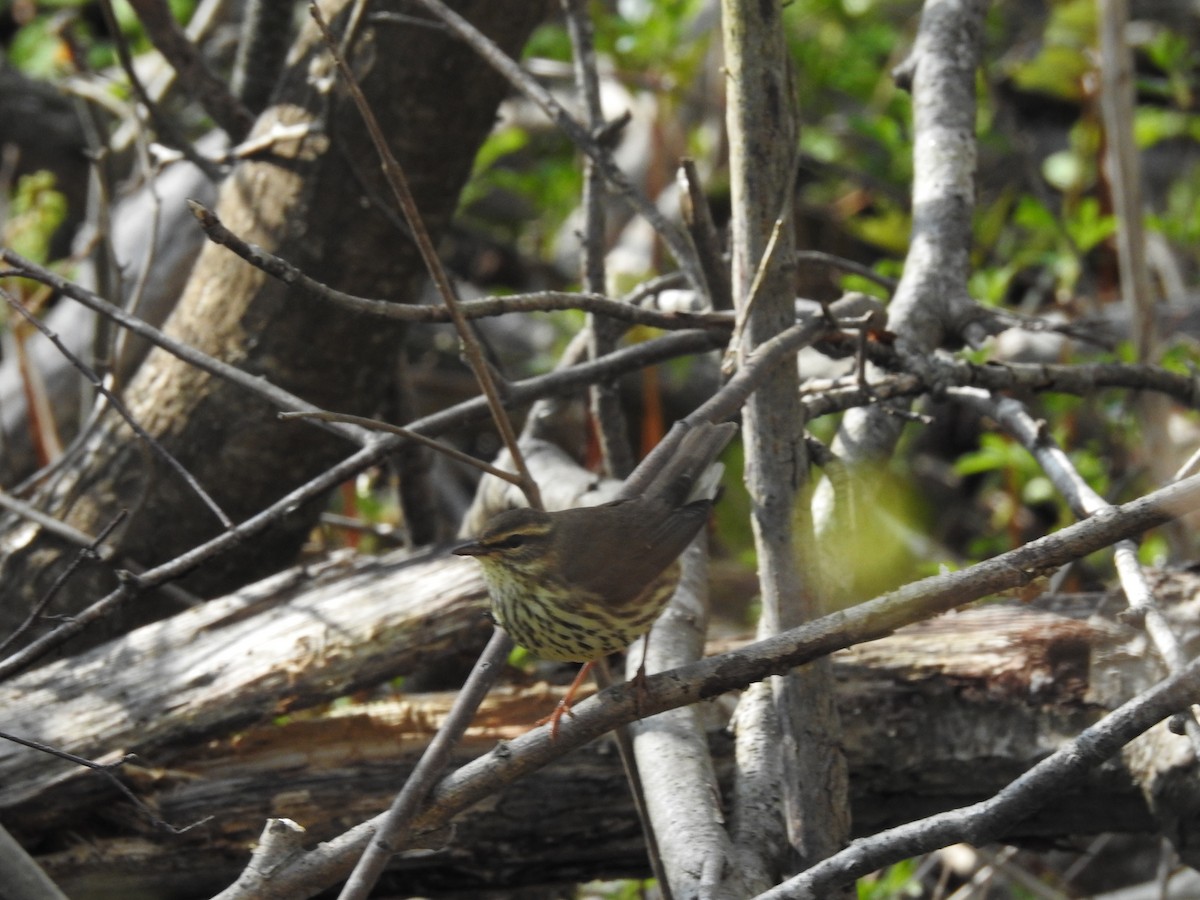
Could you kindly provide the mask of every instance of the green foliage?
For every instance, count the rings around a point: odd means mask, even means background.
[[[545,255],[559,227],[578,203],[582,185],[581,168],[575,152],[568,142],[556,134],[533,136],[523,128],[513,126],[495,132],[487,139],[476,158],[473,174],[460,199],[460,209],[465,219],[498,239],[516,242],[521,251],[536,257]],[[497,197],[505,198],[506,215],[494,216],[483,211],[483,202]],[[512,208],[522,211],[516,218],[507,211]]]
[[[1138,550],[1138,559],[1141,564],[1147,566],[1164,566],[1171,558],[1170,548],[1167,537],[1159,532],[1153,532],[1145,537],[1139,545]]]
[[[912,223],[905,202],[912,176],[909,96],[896,88],[889,74],[915,25],[912,7],[887,0],[816,0],[787,7],[784,18],[798,93],[801,152],[829,168],[800,186],[800,199],[811,207],[829,207],[867,182],[879,186],[868,194],[869,204],[852,215],[835,213],[841,226],[854,235],[890,254],[903,255]]]
[[[924,894],[923,888],[916,878],[919,860],[909,859],[890,866],[857,882],[857,900],[904,900],[904,898],[921,898]]]
[[[55,23],[52,17],[44,15],[37,17],[17,31],[13,38],[8,51],[8,59],[13,66],[34,77],[50,78],[63,73],[67,61],[60,39],[55,33]]]
[[[20,178],[10,204],[10,218],[4,225],[1,242],[35,262],[44,263],[48,261],[50,242],[55,232],[65,219],[67,211],[67,203],[65,197],[55,189],[55,179],[52,173],[42,170]]]
[[[721,458],[725,465],[720,500],[714,507],[716,530],[721,537],[724,552],[750,569],[756,568],[757,558],[753,536],[750,526],[750,498],[741,474],[744,470],[744,448],[741,440],[735,440],[724,452]]]
[[[38,0],[36,14],[17,31],[8,50],[8,62],[31,77],[49,79],[71,73],[77,68],[63,39],[64,31],[73,44],[83,50],[85,57],[81,62],[88,68],[96,70],[116,64],[116,54],[110,37],[95,31],[81,12],[93,5],[92,0]],[[113,7],[118,26],[132,53],[137,54],[150,49],[150,44],[133,10],[125,0],[114,0]],[[168,5],[177,22],[187,23],[196,7],[196,0],[168,0]]]
[[[536,657],[523,647],[515,644],[508,656],[508,664],[517,669],[523,669],[531,667],[536,662]]]
[[[1200,207],[1200,166],[1192,166],[1190,170],[1182,173],[1173,182],[1168,190],[1165,208],[1161,213],[1149,215],[1149,224],[1171,240],[1182,246],[1200,247],[1200,217],[1195,213]]]
[[[1016,86],[1025,91],[1076,102],[1084,101],[1084,80],[1093,67],[1087,53],[1096,43],[1096,4],[1091,0],[1068,0],[1049,4],[1049,13],[1043,32],[1039,52],[1031,58],[1014,63],[1008,72]],[[996,13],[1001,16],[1006,12],[998,7]]]
[[[1180,342],[1166,349],[1158,361],[1159,365],[1168,370],[1183,375],[1189,375],[1200,369],[1200,347],[1192,343],[1184,343]]]
[[[1145,93],[1157,95],[1179,109],[1193,109],[1196,104],[1196,88],[1193,75],[1200,67],[1200,49],[1190,44],[1186,36],[1166,28],[1159,28],[1140,48],[1150,62],[1162,72],[1162,79],[1143,78],[1139,84],[1139,90]]]
[[[842,559],[853,583],[846,586],[850,597],[861,598],[875,596],[897,587],[916,576],[922,560],[920,553],[924,541],[917,536],[929,533],[930,511],[906,472],[882,468],[871,470],[856,469],[852,480],[844,489],[834,480],[838,495],[838,518],[834,526],[821,539],[830,558]]]

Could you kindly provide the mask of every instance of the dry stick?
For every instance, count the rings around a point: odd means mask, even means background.
[[[631,795],[641,827],[652,874],[656,882],[663,900],[674,900],[665,864],[651,820],[644,787],[637,761],[632,734],[628,724],[621,724],[614,729],[613,733],[624,772],[630,787]],[[604,690],[614,685],[614,677],[607,658],[600,658],[593,667],[593,677],[599,690]],[[642,640],[649,639],[647,634]]]
[[[994,841],[1118,752],[1120,748],[1162,720],[1190,704],[1200,690],[1200,659],[1109,714],[985,801],[909,823],[856,841],[849,847],[760,896],[756,900],[799,900],[829,897],[835,889],[889,865],[956,843],[985,844]]]
[[[594,136],[605,127],[596,62],[593,28],[586,4],[583,0],[560,0],[572,48],[574,79],[586,113],[588,131]],[[602,203],[604,188],[602,176],[594,160],[587,156],[585,163],[582,207],[584,212],[583,254],[583,283],[586,290],[593,293],[603,293],[606,281],[605,268],[605,215]]]
[[[29,521],[33,522],[49,533],[77,546],[85,548],[91,546],[94,540],[92,536],[61,521],[38,509],[28,502],[16,498],[0,490],[0,508],[4,508]],[[110,558],[116,553],[110,545],[98,548],[102,559]]]
[[[666,872],[666,882],[677,896],[711,897],[730,857],[728,837],[715,797],[720,790],[703,721],[703,710],[684,707],[630,724],[645,791],[645,803],[653,821],[660,823],[655,838]],[[644,666],[644,673],[662,672],[703,658],[711,608],[708,586],[710,562],[707,536],[703,528],[682,555],[679,583],[669,603],[652,630],[631,647],[626,662],[626,676],[633,679]]]
[[[985,596],[1028,584],[1041,574],[1200,508],[1200,477],[1192,477],[965,569],[926,578],[861,604],[828,615],[754,644],[648,677],[640,705],[632,688],[622,685],[577,704],[572,726],[552,741],[546,729],[537,729],[505,743],[442,780],[430,806],[423,810],[411,827],[425,831],[441,827],[454,815],[507,785],[611,730],[618,723],[689,705],[783,672],[847,647],[883,637],[905,625],[926,619]],[[359,854],[378,820],[379,816],[277,867],[268,890],[255,892],[255,900],[289,900],[309,896],[345,873],[347,858]],[[855,859],[862,840],[826,862]],[[223,900],[243,896],[230,891],[220,895]]]
[[[592,25],[585,0],[561,0],[571,43],[576,87],[583,101],[589,131],[595,137],[605,130],[596,60]],[[585,156],[582,204],[584,216],[582,281],[585,291],[601,295],[606,288],[605,243],[604,177],[596,162]],[[623,480],[634,467],[634,457],[630,450],[628,428],[618,393],[612,384],[597,383],[589,388],[589,399],[605,469],[609,476]],[[613,350],[621,330],[614,322],[590,314],[585,327],[589,336],[589,357],[595,358]]]
[[[1153,288],[1147,263],[1143,221],[1144,212],[1138,151],[1133,135],[1134,115],[1134,55],[1125,37],[1129,16],[1129,0],[1098,0],[1101,84],[1100,103],[1105,134],[1107,174],[1111,188],[1116,224],[1116,238],[1121,292],[1130,311],[1134,347],[1138,361],[1150,359],[1155,345]]]
[[[99,772],[107,777],[117,789],[131,801],[135,808],[142,812],[155,826],[174,834],[182,834],[211,820],[213,816],[207,816],[186,826],[174,826],[161,819],[127,786],[114,775],[114,771],[136,758],[134,754],[127,754],[114,763],[100,763],[37,741],[0,731],[0,740],[6,740],[95,771]]]
[[[789,224],[788,219],[793,203],[795,182],[798,166],[794,165],[791,170],[787,186],[765,248],[758,262],[748,290],[746,301],[737,308],[737,316],[732,337],[725,358],[722,362],[722,371],[727,374],[732,373],[735,367],[737,353],[742,341],[742,335],[759,298],[764,281],[774,265],[777,249],[784,230]]]
[[[504,631],[497,627],[455,699],[452,707],[388,810],[377,818],[378,825],[358,862],[339,895],[339,900],[363,900],[368,896],[390,858],[399,849],[398,840],[435,786],[453,751],[497,677],[514,643]]]
[[[1081,519],[1112,509],[1112,505],[1092,489],[1082,477],[1046,427],[1032,418],[1021,402],[1011,398],[997,399],[978,389],[956,388],[946,394],[994,419],[1024,446],[1068,503],[1074,515]],[[1181,672],[1190,661],[1169,623],[1157,605],[1137,557],[1137,545],[1132,539],[1115,544],[1115,560],[1119,578],[1130,608],[1140,618],[1160,657],[1172,674]],[[1200,759],[1200,725],[1191,709],[1185,721],[1186,732],[1196,756]]]
[[[727,328],[731,323],[731,315],[714,316],[709,314],[665,313],[635,305],[660,286],[648,283],[620,300],[614,300],[601,293],[577,293],[545,291],[458,302],[458,307],[465,319],[473,319],[520,312],[543,312],[576,309],[603,315],[632,324],[646,325],[666,330],[676,330],[704,325]],[[309,277],[292,264],[254,244],[243,240],[228,229],[211,210],[196,202],[188,200],[189,207],[210,240],[227,248],[252,265],[282,282],[316,299],[332,302],[357,312],[412,323],[443,323],[451,321],[451,312],[445,307],[406,304],[380,299],[355,296],[329,287]]]
[[[123,308],[134,314],[141,307],[158,251],[160,238],[162,202],[157,189],[156,180],[162,170],[149,165],[148,152],[141,151],[145,141],[143,136],[134,143],[139,149],[138,158],[145,161],[144,166],[145,190],[151,201],[152,209],[148,228],[145,235],[145,251],[135,282],[123,300]],[[114,327],[108,320],[97,318],[97,339],[109,331],[103,352],[92,355],[104,357],[105,362],[100,371],[109,376],[120,372],[120,362],[129,344],[129,333]],[[109,294],[120,298],[123,292],[120,287],[121,280],[118,275],[117,288]],[[115,249],[110,238],[106,242],[105,251],[115,256]],[[114,271],[120,273],[120,267],[114,265]]]
[[[985,388],[993,392],[1020,391],[1053,392],[1087,396],[1105,388],[1147,390],[1163,394],[1192,409],[1200,409],[1200,373],[1183,375],[1154,365],[1119,363],[1071,364],[995,363],[978,364],[964,359],[947,359],[932,355],[923,359],[921,373],[903,371],[904,364],[892,346],[871,342],[866,347],[870,362],[896,373],[873,383],[898,395],[906,393],[910,378],[919,381],[925,390],[941,390],[951,386],[969,386]],[[867,406],[867,402],[847,402],[846,395],[835,397],[829,405],[821,396],[810,396],[815,392],[827,391],[839,381],[815,380],[801,389],[810,408],[818,411],[816,415],[845,410],[853,406]],[[836,302],[830,309],[837,309],[844,299]]]
[[[794,257],[793,200],[798,169],[795,147],[799,130],[782,33],[782,5],[751,0],[722,0],[722,32],[729,75],[726,116],[730,145],[732,283],[739,323],[724,362],[741,365],[755,346],[767,342],[794,313],[794,284],[789,265]],[[776,867],[797,854],[803,862],[825,857],[842,845],[850,831],[847,779],[828,659],[753,687],[739,702],[738,757],[744,764],[738,776],[731,829],[733,864],[744,877],[745,890],[769,886]],[[807,499],[808,462],[805,455],[797,367],[782,369],[748,400],[744,413],[746,474],[762,601],[757,634],[773,634],[816,618],[825,604],[816,568],[811,510],[796,505],[796,496]]]
[[[174,339],[135,316],[106,301],[94,293],[4,247],[0,247],[0,259],[12,266],[12,270],[0,270],[0,277],[24,277],[46,285],[138,335],[176,357],[244,389],[282,410],[321,413],[318,408],[260,377],[254,376]],[[510,400],[514,405],[554,393],[567,392],[587,383],[590,378],[612,378],[629,371],[679,356],[711,350],[723,343],[721,335],[727,328],[718,322],[704,331],[691,329],[618,351],[586,366],[535,377],[509,386]],[[359,429],[327,424],[330,430],[358,444],[367,443],[367,437]],[[442,412],[467,411],[473,417],[485,408],[472,400]],[[441,422],[441,412],[428,420]],[[460,423],[452,421],[441,427],[452,427]],[[615,302],[600,297],[609,305]]]
[[[308,8],[367,128],[375,149],[380,158],[385,178],[404,214],[424,263],[449,313],[460,339],[461,348],[487,400],[497,428],[520,476],[520,486],[532,507],[542,509],[538,487],[529,472],[519,448],[516,435],[491,372],[478,341],[460,310],[456,292],[441,262],[415,202],[403,170],[389,147],[376,118],[336,43],[317,4],[313,1]]]
[[[902,339],[897,343],[926,359],[932,358],[962,308],[970,303],[966,288],[970,265],[971,214],[976,190],[974,181],[977,146],[976,82],[987,0],[942,0],[924,3],[912,56],[896,70],[896,77],[911,86],[913,115],[912,233],[901,280],[889,307],[889,328]],[[879,407],[844,417],[832,449],[852,466],[889,457],[904,423]],[[829,521],[821,520],[816,527],[825,528]]]
[[[471,47],[518,91],[539,107],[562,132],[597,164],[611,186],[629,203],[632,208],[646,219],[667,245],[680,267],[697,290],[703,292],[704,276],[689,239],[685,232],[666,220],[655,204],[633,185],[612,158],[611,153],[565,110],[551,94],[488,38],[466,20],[437,0],[416,0],[448,26],[457,36]]]
[[[164,585],[267,528],[301,504],[308,502],[354,477],[395,451],[404,440],[399,437],[369,438],[363,448],[224,533],[163,564],[139,574],[126,574],[120,587],[69,620],[0,663],[0,681],[20,671],[94,622],[110,614],[135,593]],[[598,378],[607,378],[676,357],[714,350],[720,343],[707,332],[694,331],[676,333],[618,351],[596,361],[510,384],[507,398],[514,406],[528,403],[540,397],[574,391]],[[489,413],[485,398],[477,397],[408,424],[409,429],[433,435],[484,420]]]
[[[619,493],[621,497],[637,496],[643,492],[651,474],[658,470],[648,465],[653,461],[669,459],[678,446],[687,430],[701,422],[719,422],[732,419],[748,398],[777,363],[818,339],[828,326],[823,316],[815,316],[794,326],[757,346],[743,362],[739,369],[715,395],[674,426],[625,483]],[[842,301],[837,301],[829,308],[835,316]]]
[[[930,373],[941,384],[983,387],[996,392],[1018,389],[1061,392],[1085,396],[1103,388],[1115,387],[1153,391],[1164,394],[1193,409],[1200,409],[1200,373],[1181,375],[1156,366],[1141,364],[1103,363],[1082,365],[1074,364],[977,364],[964,360],[946,360],[930,357]]]
[[[677,173],[677,182],[681,190],[681,208],[683,221],[697,249],[700,264],[704,273],[710,306],[715,310],[730,310],[734,307],[727,262],[721,251],[721,241],[694,161],[690,158],[683,158]]]
[[[240,103],[221,79],[210,70],[197,48],[176,21],[165,0],[129,0],[151,42],[177,74],[181,83],[200,103],[203,108],[230,137],[233,143],[240,141],[250,130],[254,122],[254,115]]]
[[[1184,375],[1146,364],[1104,363],[1080,365],[1011,363],[979,365],[962,359],[944,360],[932,356],[927,362],[940,385],[981,386],[993,391],[1030,390],[1086,395],[1103,388],[1126,388],[1160,392],[1191,408],[1200,408],[1200,375]],[[0,259],[14,267],[11,271],[0,270],[0,277],[25,277],[48,286],[121,325],[169,353],[242,388],[283,410],[319,412],[313,405],[259,377],[255,377],[176,340],[71,281],[28,260],[8,248],[0,247]],[[730,323],[703,321],[708,331],[689,330],[619,351],[584,368],[562,370],[510,385],[510,402],[514,405],[577,388],[591,378],[611,378],[644,365],[718,348]],[[855,387],[839,388],[825,396],[809,396],[805,400],[811,418],[870,404],[877,399],[867,395],[868,390],[887,391],[893,396],[910,396],[931,387],[922,376],[908,373],[889,376],[870,389]],[[894,370],[900,365],[893,350],[881,344],[869,344],[872,361]],[[437,415],[438,427],[458,426],[457,415],[476,416],[484,409],[470,401],[447,410],[452,420],[443,426]],[[678,273],[651,280],[629,296],[657,292],[679,281]],[[356,444],[366,440],[357,429],[329,427]],[[831,390],[828,382],[810,384],[804,392]],[[830,309],[837,316],[837,302]]]
[[[919,580],[875,599],[829,614],[743,648],[648,677],[641,713],[646,716],[709,698],[775,674],[780,674],[845,647],[886,636],[904,625],[927,619],[985,596],[1026,585],[1062,565],[1200,508],[1200,477],[1193,477],[964,569]],[[445,816],[483,798],[495,787],[495,780],[484,786],[481,769],[502,768],[505,783],[604,733],[616,723],[637,716],[636,691],[626,684],[578,704],[572,726],[552,742],[546,729],[536,730],[507,743],[503,751],[469,764],[442,784],[433,800],[438,809],[425,812],[414,825],[424,830]]]
[[[0,277],[16,275],[38,281],[122,326],[182,360],[206,372],[245,389],[280,409],[296,411],[319,412],[315,406],[260,377],[252,375],[173,338],[79,285],[33,262],[6,248],[0,247],[0,259],[13,266],[13,271],[0,271]],[[364,443],[365,437],[360,430],[335,424],[323,426],[356,444]]]
[[[165,115],[151,97],[137,74],[124,37],[112,7],[112,0],[101,0],[100,5],[103,16],[113,38],[119,62],[126,75],[135,94],[146,109],[158,130],[160,136],[181,152],[186,159],[194,164],[212,181],[221,181],[222,175],[220,169],[200,153],[194,146],[179,130],[171,119]]]
[[[385,815],[378,820],[378,828],[340,894],[340,900],[363,900],[369,893],[392,855],[400,849],[411,832],[413,819],[421,803],[433,786],[433,780],[444,765],[454,742],[461,733],[460,729],[446,744],[440,743],[436,751],[431,747]],[[722,390],[735,396],[729,404],[734,411],[761,380],[767,376],[773,365],[787,359],[804,340],[810,340],[825,327],[823,320],[814,319],[803,326],[797,326],[762,347],[754,365],[747,365],[738,373],[740,377]],[[465,718],[471,714],[486,691],[484,684],[490,685],[493,671],[511,646],[511,640],[501,646],[497,641],[499,629],[470,676],[472,682],[479,679],[475,690],[460,692],[450,713],[456,728],[466,729]],[[630,496],[629,483],[643,484],[652,478],[670,456],[656,451],[648,456],[631,476],[618,496]],[[676,427],[663,443],[676,436],[681,440],[685,429]],[[648,847],[656,847],[651,828],[646,827]],[[708,407],[716,412],[722,408],[709,403]],[[693,422],[703,421],[694,414],[689,419]],[[659,858],[659,876],[665,878]],[[658,858],[657,852],[653,852],[652,859]]]
[[[460,311],[455,290],[437,254],[415,202],[402,167],[391,151],[376,119],[315,1],[308,8],[362,117],[382,163],[384,175],[405,216],[420,253],[458,332],[461,348],[487,400],[489,411],[516,468],[520,487],[532,507],[542,509],[540,493],[520,450],[515,432],[476,336]],[[347,900],[367,897],[393,852],[390,837],[420,804],[492,683],[511,646],[511,640],[497,628],[455,701],[452,712],[394,803],[340,895]]]
[[[98,560],[103,559],[104,541],[128,515],[127,510],[121,510],[87,546],[81,549],[57,577],[54,582],[34,605],[25,620],[0,643],[0,653],[4,652],[23,634],[30,629],[53,599],[74,573],[86,560]]]
[[[11,835],[0,823],[0,870],[4,870],[6,895],[17,900],[69,900],[32,857]]]
[[[797,250],[794,255],[794,259],[798,262],[808,262],[820,264],[862,277],[877,284],[886,289],[889,293],[894,291],[898,284],[898,280],[894,278],[880,274],[871,268],[859,262],[822,251],[810,250]]]
[[[430,448],[450,459],[478,469],[485,473],[520,487],[519,476],[463,452],[452,446],[405,427],[362,416],[323,410],[319,412],[285,412],[278,415],[280,420],[307,419],[329,422],[341,422],[358,426],[369,430],[380,431],[399,436]]]
[[[572,47],[576,85],[586,110],[588,127],[594,137],[605,127],[597,68],[592,24],[585,0],[561,0]],[[634,468],[626,419],[616,387],[610,383],[596,383],[589,388],[589,399],[605,469],[611,477],[624,479]],[[591,293],[602,294],[606,287],[605,244],[604,177],[596,162],[588,156],[584,170],[583,203],[585,221],[583,241],[583,288]],[[646,805],[644,791],[628,726],[622,726],[615,731],[617,749],[628,781],[645,841],[651,870],[666,900],[672,900],[670,885]],[[612,350],[622,329],[613,321],[591,314],[586,324],[589,358],[597,358]],[[603,658],[592,670],[593,677],[599,689],[612,685],[612,672]]]
[[[106,386],[101,378],[76,355],[65,346],[60,338],[8,291],[0,287],[0,294],[10,306],[35,327],[54,345],[61,355],[89,381],[127,423],[137,436],[147,444],[192,490],[211,511],[225,529],[231,528],[233,523],[216,502],[185,467],[138,423],[126,405]]]
[[[29,432],[34,458],[39,459],[54,460],[62,458],[65,453],[52,409],[52,404],[41,369],[32,363],[27,335],[32,330],[19,323],[13,323],[13,350],[21,382],[21,388],[25,398],[25,418]],[[39,307],[43,307],[48,291],[34,291],[32,299]]]

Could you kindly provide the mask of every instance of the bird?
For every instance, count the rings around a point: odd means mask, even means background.
[[[492,517],[474,539],[455,548],[453,553],[477,559],[489,591],[493,619],[515,642],[543,659],[585,664],[554,713],[538,724],[550,721],[552,739],[557,737],[561,715],[569,713],[572,698],[595,662],[626,647],[649,630],[672,596],[679,579],[679,556],[706,523],[717,494],[723,468],[717,458],[737,430],[736,423],[701,423],[688,429],[675,450],[639,495],[592,506],[547,512],[526,507],[507,510]]]

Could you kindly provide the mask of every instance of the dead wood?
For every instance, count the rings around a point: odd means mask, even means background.
[[[0,690],[0,719],[10,731],[95,759],[139,754],[119,775],[159,816],[177,827],[213,817],[184,835],[165,835],[97,774],[11,744],[0,747],[0,818],[73,897],[201,896],[234,880],[268,816],[286,816],[304,825],[312,842],[330,837],[383,809],[441,720],[451,696],[388,690],[367,704],[327,703],[401,675],[414,677],[486,640],[482,587],[473,568],[454,557],[395,555],[377,560],[344,560],[309,570],[299,569],[11,681]],[[1145,660],[1140,631],[1095,614],[1096,602],[1056,611],[1006,603],[974,607],[837,654],[834,661],[858,834],[986,797],[1157,676]],[[425,852],[405,855],[394,864],[409,891],[430,892],[638,873],[643,865],[638,829],[614,749],[603,740],[571,755],[458,818],[453,830],[424,837]],[[1078,793],[1057,799],[1021,826],[1011,839],[1154,830],[1154,821],[1120,760],[1113,760]],[[491,697],[457,756],[464,762],[523,732],[556,701],[557,690],[541,684],[509,687]],[[728,696],[705,704],[711,751],[726,776],[732,768]],[[1176,815],[1194,821],[1194,809]]]

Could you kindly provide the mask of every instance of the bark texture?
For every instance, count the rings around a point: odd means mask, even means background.
[[[143,629],[67,663],[55,663],[11,681],[0,695],[0,715],[9,730],[99,759],[136,751],[138,759],[119,770],[121,779],[162,818],[177,826],[215,817],[183,835],[159,830],[103,777],[27,749],[0,744],[0,819],[73,898],[204,897],[234,880],[268,816],[286,816],[307,827],[306,844],[329,838],[386,806],[442,718],[452,695],[410,693],[338,710],[304,714],[302,710],[391,676],[426,672],[464,651],[467,633],[486,639],[481,585],[474,568],[457,559],[395,557],[333,566],[321,574],[298,571]],[[1069,604],[1051,612],[1015,604],[983,607],[946,616],[834,655],[834,669],[858,835],[988,796],[1159,675],[1145,657],[1143,633]],[[507,788],[458,818],[452,832],[425,835],[422,846],[437,852],[397,859],[392,870],[410,894],[549,883],[644,873],[640,835],[616,754],[602,739]],[[1159,827],[1125,767],[1117,759],[1094,773],[1085,790],[1056,798],[1010,834],[1009,839],[1148,831]],[[538,684],[498,689],[483,708],[455,760],[465,762],[522,733],[555,703],[561,690]],[[729,695],[692,707],[706,735],[726,798],[735,762],[727,720],[737,698]],[[1173,610],[1185,619],[1195,594],[1194,581],[1171,580],[1182,603]],[[1200,807],[1179,802],[1173,812],[1180,829],[1195,829]],[[1186,738],[1167,734],[1158,738],[1186,746]],[[1176,758],[1173,778],[1185,777]]]
[[[276,142],[268,152],[239,164],[223,186],[217,213],[233,231],[302,267],[309,275],[346,291],[407,302],[424,273],[379,176],[379,163],[311,23],[301,33],[272,103],[256,124],[255,135],[266,135],[279,126],[302,126],[304,136]],[[404,336],[401,328],[300,297],[218,246],[206,245],[167,330],[172,335],[321,406],[362,415],[376,411]],[[156,348],[124,391],[127,403],[144,428],[193,473],[234,522],[241,521],[354,449],[312,425],[279,422],[266,404]],[[350,60],[394,150],[409,172],[416,199],[435,234],[446,222],[504,91],[474,54],[440,30],[367,18],[349,44]],[[175,474],[166,470],[118,417],[109,414],[81,445],[40,503],[85,533],[97,533],[122,508],[132,513],[115,538],[124,557],[146,567],[167,560],[220,531],[216,518]],[[4,545],[0,631],[10,631],[75,552],[22,522],[6,518],[0,527]],[[187,586],[205,595],[224,591],[287,565],[307,533],[317,509],[300,509],[261,538],[193,573]],[[545,11],[541,3],[465,1],[455,7],[486,30],[507,52],[516,53]],[[58,597],[52,613],[75,612],[115,583],[108,566],[84,567]],[[109,621],[109,635],[164,614],[163,603],[144,597],[135,610]],[[323,7],[336,35],[344,32],[352,3],[332,0]]]

